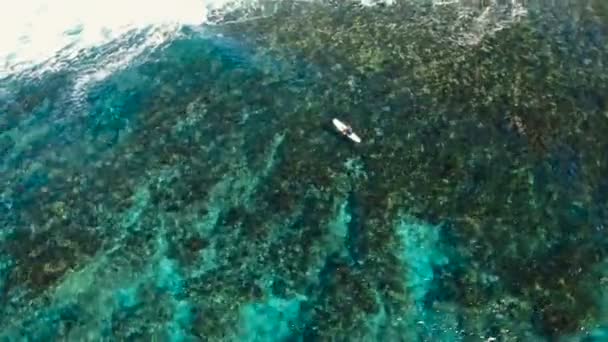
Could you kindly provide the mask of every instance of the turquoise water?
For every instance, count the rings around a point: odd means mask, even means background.
[[[540,10],[488,34],[479,34],[479,21],[458,15],[456,9],[404,5],[369,7],[293,3],[280,7],[274,15],[239,21],[240,11],[225,16],[235,22],[181,28],[179,33],[99,81],[80,88],[83,70],[122,46],[140,44],[147,31],[82,52],[68,68],[8,75],[0,87],[0,341],[110,340],[213,341],[533,341],[605,341],[606,241],[608,94],[606,26],[597,13]],[[336,134],[330,123],[334,116],[349,122],[364,141],[356,145]]]

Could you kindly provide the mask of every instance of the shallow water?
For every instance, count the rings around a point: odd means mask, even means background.
[[[587,7],[481,7],[456,4],[429,5],[397,1],[393,5],[362,6],[356,3],[267,2],[263,8],[236,6],[207,14],[210,21],[195,26],[179,23],[135,25],[107,39],[60,50],[58,58],[40,64],[30,58],[23,69],[7,59],[0,90],[0,302],[0,336],[5,340],[328,341],[485,341],[606,340],[605,326],[607,194],[608,88],[606,24],[596,2]],[[364,141],[356,145],[342,138],[331,126],[333,116],[349,122]]]

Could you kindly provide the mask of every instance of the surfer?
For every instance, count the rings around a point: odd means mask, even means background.
[[[351,140],[357,143],[360,143],[361,141],[360,137],[355,133],[354,132],[351,126],[345,123],[344,123],[336,118],[335,117],[332,121],[338,132],[339,132],[350,139]]]
[[[345,135],[350,136],[353,132],[352,127],[349,125],[350,126],[346,126],[342,132]]]

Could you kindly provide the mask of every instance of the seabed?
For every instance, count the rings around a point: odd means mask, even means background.
[[[608,13],[599,0],[580,7],[531,8],[521,18],[480,37],[479,11],[462,12],[456,3],[437,6],[405,2],[367,7],[346,0],[338,5],[284,1],[270,14],[243,21],[223,20],[199,30],[185,28],[179,38],[170,41],[147,57],[88,89],[80,104],[68,96],[77,79],[76,71],[47,72],[35,80],[8,77],[0,90],[0,341],[483,341],[602,341],[607,339],[608,153]],[[354,126],[364,142],[355,146],[331,129],[332,117],[343,118]]]

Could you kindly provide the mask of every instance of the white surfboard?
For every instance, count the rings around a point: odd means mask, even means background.
[[[360,137],[353,132],[350,134],[345,134],[344,131],[348,126],[346,124],[335,118],[331,121],[334,125],[340,132],[351,140],[357,143],[360,143],[361,141]]]

